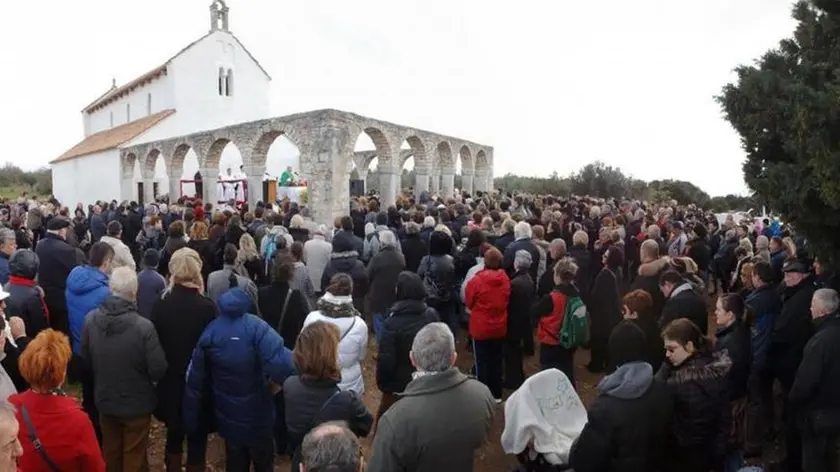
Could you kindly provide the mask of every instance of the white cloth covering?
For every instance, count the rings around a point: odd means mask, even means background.
[[[564,373],[556,369],[548,369],[528,378],[522,386],[509,397],[505,404],[505,427],[501,437],[501,444],[506,454],[519,454],[527,449],[529,442],[533,442],[533,450],[543,455],[546,461],[554,465],[566,464],[573,443],[581,433],[587,421],[587,412],[573,386]]]

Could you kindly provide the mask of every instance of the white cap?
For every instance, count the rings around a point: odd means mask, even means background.
[[[0,287],[0,301],[4,300],[10,297],[12,295],[11,294],[5,291],[1,285]]]

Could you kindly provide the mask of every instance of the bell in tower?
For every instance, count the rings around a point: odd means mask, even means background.
[[[210,7],[211,19],[211,32],[219,30],[229,32],[229,9],[224,0],[214,0]]]

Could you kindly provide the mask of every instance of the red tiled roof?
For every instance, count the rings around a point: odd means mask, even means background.
[[[104,131],[92,134],[57,158],[50,162],[50,165],[97,152],[109,149],[115,148],[135,138],[161,121],[175,113],[175,109],[168,109]]]

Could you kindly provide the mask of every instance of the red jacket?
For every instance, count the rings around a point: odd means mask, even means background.
[[[26,407],[33,426],[44,450],[62,472],[102,472],[106,471],[104,460],[91,423],[88,416],[73,398],[57,395],[36,393],[29,390],[10,396],[9,400],[17,409],[16,415],[19,425],[19,439],[24,451],[19,461],[20,469],[26,472],[51,472],[44,460],[34,448],[29,438],[28,429],[22,415],[22,407]]]
[[[474,340],[485,340],[500,339],[505,337],[507,328],[507,309],[510,296],[510,280],[503,269],[482,269],[471,279],[466,288],[465,293],[466,298],[465,303],[470,312],[469,325],[469,332]]]
[[[537,338],[540,343],[554,346],[559,344],[560,331],[564,320],[566,305],[569,297],[574,297],[579,295],[575,287],[570,285],[558,285],[551,292],[538,303],[535,309],[539,318],[537,329]]]

